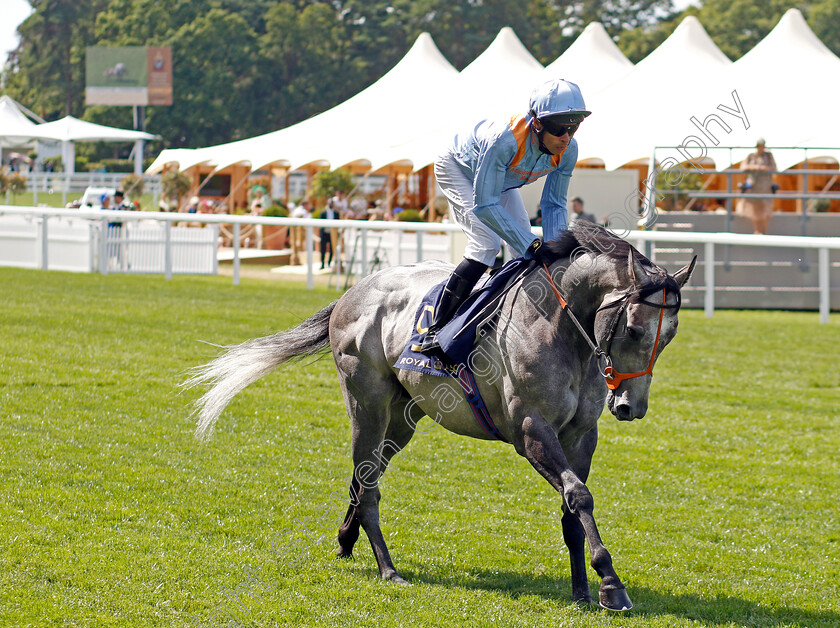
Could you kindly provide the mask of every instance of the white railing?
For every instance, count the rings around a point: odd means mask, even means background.
[[[231,224],[233,229],[233,283],[239,285],[241,260],[240,233],[242,225],[272,225],[305,227],[306,233],[307,288],[314,289],[314,228],[336,228],[356,230],[361,234],[360,274],[368,274],[369,246],[367,237],[371,231],[393,231],[399,234],[398,241],[412,231],[416,240],[416,260],[400,259],[397,264],[424,260],[423,236],[430,232],[461,233],[460,227],[454,224],[401,222],[397,221],[360,221],[281,218],[207,214],[188,214],[30,208],[0,206],[0,217],[4,214],[38,217],[43,224],[42,233],[48,232],[47,221],[55,217],[75,217],[97,222],[153,220],[165,223],[187,222],[211,224]],[[629,231],[620,235],[635,243],[704,243],[704,309],[707,316],[713,316],[715,304],[715,245],[739,245],[761,247],[814,249],[818,251],[818,284],[820,321],[828,323],[831,306],[830,251],[840,250],[840,237],[770,236],[723,233],[694,233],[655,231]],[[42,237],[28,244],[39,250],[42,268],[48,269],[48,240]],[[171,240],[165,242],[168,252],[165,256],[171,260]]]

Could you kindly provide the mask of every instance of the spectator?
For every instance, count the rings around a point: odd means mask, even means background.
[[[334,228],[327,227],[319,229],[321,269],[323,270],[328,265],[332,265],[338,237],[338,229]],[[333,208],[331,199],[327,204],[326,208],[320,212],[319,219],[328,219],[330,220],[339,218],[337,213]],[[326,260],[327,251],[329,251],[329,261]]]
[[[752,220],[755,234],[766,234],[768,230],[768,222],[773,210],[772,199],[751,197],[748,195],[767,195],[775,192],[773,174],[777,169],[773,154],[765,150],[765,142],[764,138],[758,138],[756,145],[756,151],[748,156],[742,164],[742,169],[748,172],[747,179],[741,190],[748,196],[739,200],[735,212]]]
[[[306,250],[306,227],[300,226],[291,226],[291,245],[292,251],[291,264],[296,265],[303,264],[302,255]],[[291,218],[311,218],[311,204],[309,200],[304,200],[293,209],[290,215]],[[323,266],[323,255],[322,257],[322,268]]]
[[[579,197],[574,197],[571,202],[572,215],[569,222],[573,222],[577,220],[584,220],[595,224],[597,220],[593,214],[584,212],[584,201]]]

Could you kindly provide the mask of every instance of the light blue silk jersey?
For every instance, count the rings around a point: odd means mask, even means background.
[[[525,254],[529,245],[535,238],[532,233],[514,221],[499,204],[502,192],[520,187],[542,177],[547,176],[541,199],[544,240],[554,240],[567,226],[566,198],[570,179],[577,160],[578,148],[574,137],[562,156],[546,155],[540,151],[537,139],[530,131],[531,116],[517,116],[506,122],[484,120],[470,131],[456,135],[450,152],[469,179],[473,182],[475,214],[480,220],[511,245],[521,254]]]

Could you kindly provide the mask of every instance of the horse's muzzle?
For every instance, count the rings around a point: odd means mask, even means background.
[[[630,421],[643,418],[647,410],[647,402],[634,403],[626,391],[619,396],[617,396],[610,390],[607,397],[607,406],[610,412],[619,420],[626,421]]]

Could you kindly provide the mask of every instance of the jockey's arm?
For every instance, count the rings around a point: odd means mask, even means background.
[[[551,172],[546,179],[541,198],[543,241],[549,241],[556,239],[568,226],[567,202],[568,190],[573,170],[577,160],[578,150],[576,141],[573,139],[563,155],[557,169]]]
[[[488,147],[482,155],[475,173],[474,188],[475,215],[484,224],[512,246],[520,256],[525,255],[528,247],[536,238],[530,230],[514,221],[499,203],[504,184],[507,166],[514,154],[496,144]]]

